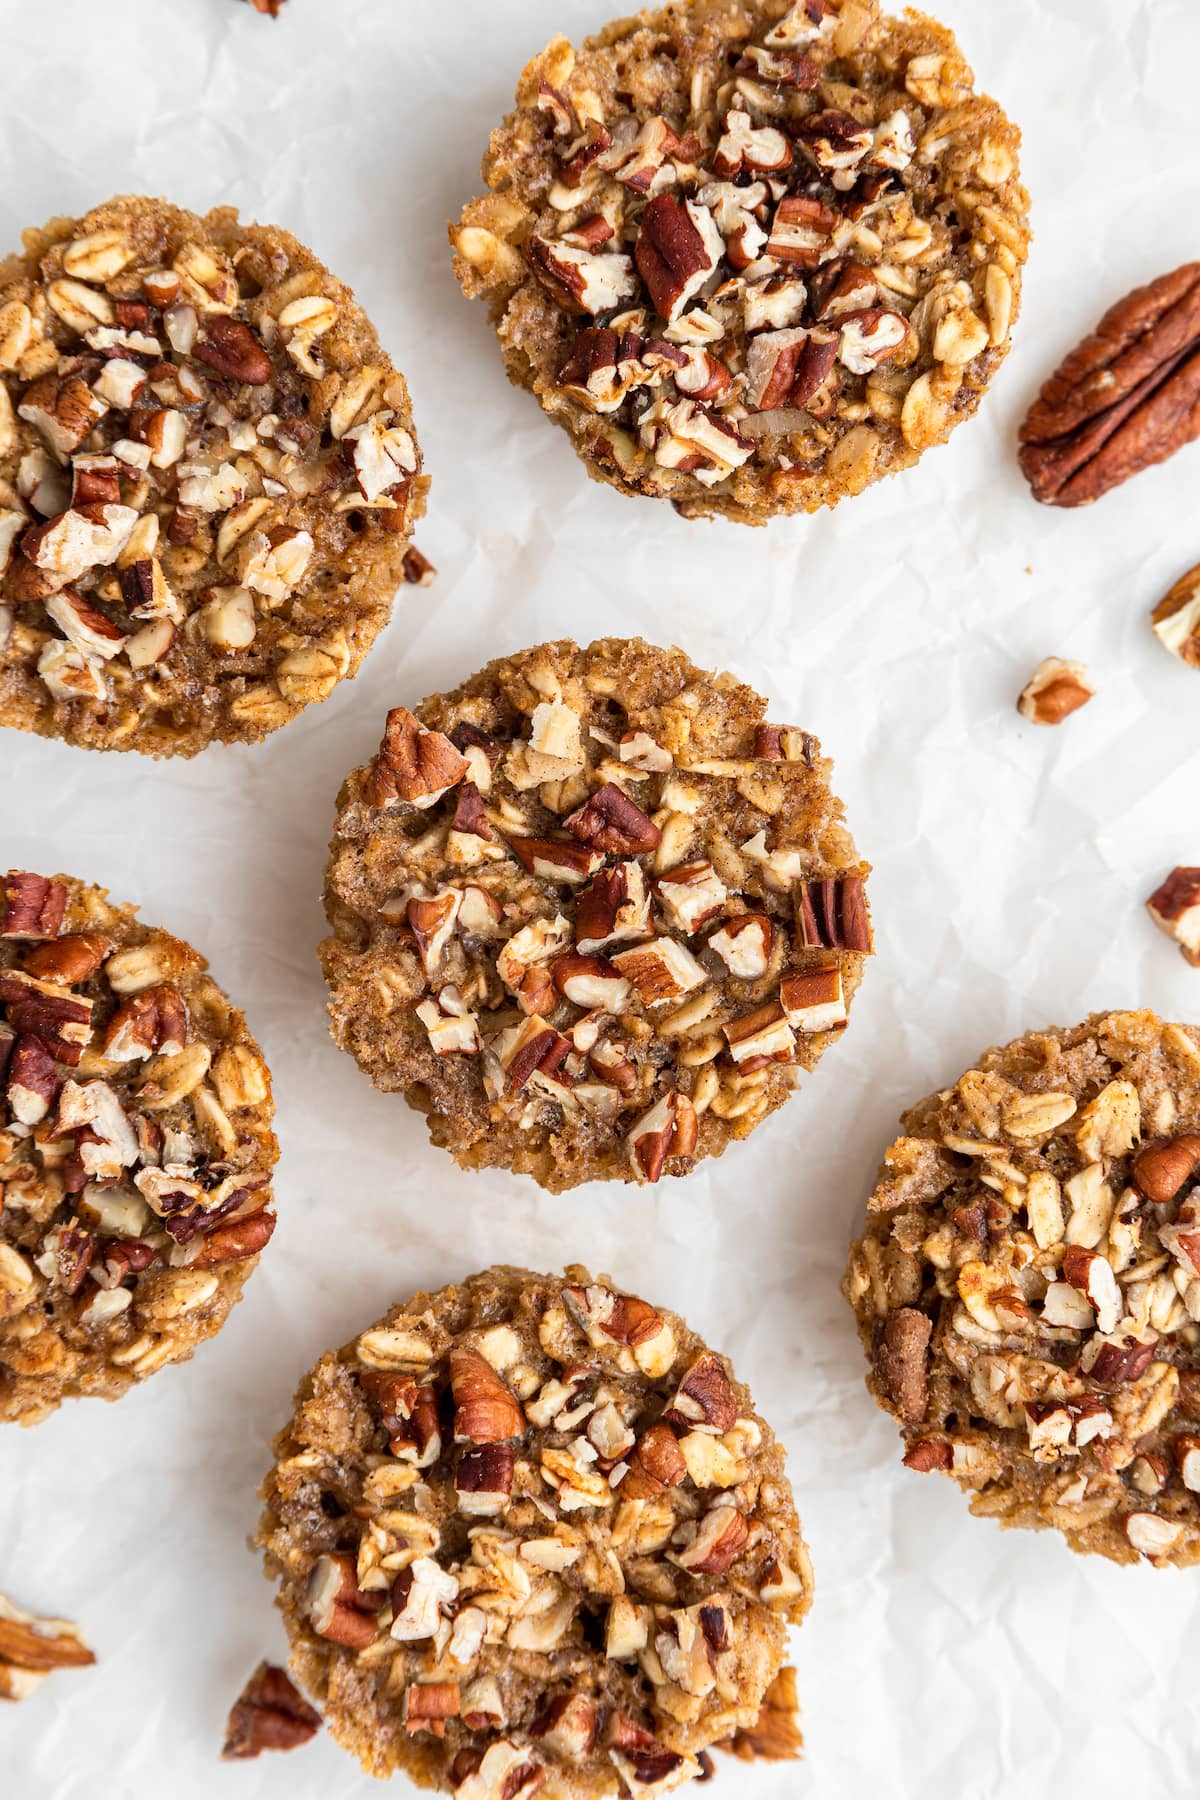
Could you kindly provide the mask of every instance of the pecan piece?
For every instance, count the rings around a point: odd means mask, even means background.
[[[239,1261],[259,1253],[270,1240],[277,1222],[274,1214],[264,1210],[247,1217],[229,1222],[206,1234],[201,1241],[197,1254],[190,1260],[189,1266],[203,1268],[233,1261]]]
[[[69,934],[39,945],[24,958],[24,970],[36,979],[66,986],[75,986],[88,979],[101,966],[113,949],[112,941],[99,934]]]
[[[6,1664],[17,1669],[42,1674],[61,1668],[85,1667],[96,1663],[95,1655],[82,1641],[75,1626],[67,1621],[39,1618],[21,1611],[0,1595],[0,1673]]]
[[[875,1352],[875,1370],[886,1397],[902,1420],[916,1422],[924,1416],[927,1400],[927,1357],[933,1323],[926,1315],[912,1308],[904,1307],[888,1315],[879,1332]]]
[[[229,1714],[224,1745],[221,1754],[226,1761],[257,1757],[264,1750],[287,1751],[309,1741],[321,1727],[321,1717],[302,1697],[284,1670],[264,1661],[258,1665]]]
[[[698,1425],[707,1426],[720,1435],[730,1431],[737,1420],[736,1399],[723,1361],[712,1352],[705,1351],[694,1362],[682,1381],[670,1406],[662,1416],[666,1421],[690,1430]]]
[[[797,913],[797,932],[801,948],[842,948],[867,953],[871,950],[871,934],[862,879],[856,876],[804,881],[798,884]]]
[[[387,808],[401,799],[421,809],[428,808],[471,772],[468,762],[442,733],[424,728],[408,709],[400,706],[388,712],[382,743],[365,782],[364,797],[369,805]]]
[[[7,1007],[9,1023],[18,1032],[40,1039],[57,1061],[76,1066],[90,1037],[93,1001],[67,992],[60,988],[13,971],[0,976],[0,1001]]]
[[[212,368],[220,375],[243,384],[261,386],[272,381],[273,371],[270,357],[246,323],[225,317],[215,316],[208,320],[204,333],[197,341],[192,352],[194,358]]]
[[[1145,468],[1164,461],[1200,434],[1200,263],[1192,263],[1134,292],[1108,310],[1093,334],[1069,356],[1044,386],[1021,431],[1020,464],[1037,501],[1067,507],[1088,505]]]
[[[1017,712],[1032,722],[1044,725],[1057,725],[1089,702],[1095,694],[1086,666],[1079,662],[1050,657],[1042,661],[1022,690],[1017,703]]]
[[[661,840],[661,831],[640,807],[615,783],[607,782],[563,822],[567,830],[584,844],[607,853],[619,854],[648,852],[657,848]]]
[[[1146,1145],[1134,1159],[1132,1171],[1133,1182],[1139,1193],[1152,1203],[1165,1205],[1171,1202],[1200,1165],[1200,1134],[1184,1134],[1172,1140],[1160,1141]]]
[[[1155,634],[1167,650],[1191,667],[1200,667],[1200,564],[1179,579],[1154,610],[1151,618]]]
[[[643,212],[634,251],[635,262],[658,313],[672,323],[713,273],[724,253],[724,241],[710,212],[696,202],[682,202],[669,193],[653,197]]]
[[[53,939],[60,934],[66,904],[66,889],[62,883],[25,871],[10,870],[5,877],[3,895],[3,915],[0,921],[0,937],[12,939]]]
[[[522,1410],[505,1383],[480,1352],[466,1347],[452,1349],[450,1360],[450,1378],[455,1411],[455,1439],[479,1445],[490,1445],[519,1436],[525,1431],[525,1418]]]
[[[628,1467],[619,1488],[622,1499],[655,1497],[672,1487],[679,1485],[686,1479],[687,1469],[675,1435],[668,1424],[660,1422],[641,1435],[628,1458]]]
[[[1178,866],[1146,902],[1147,910],[1155,924],[1178,943],[1185,960],[1193,966],[1200,967],[1200,867]]]
[[[109,1021],[104,1037],[104,1055],[111,1061],[126,1062],[147,1058],[157,1053],[174,1056],[186,1047],[189,1021],[186,1003],[177,988],[169,984],[158,984],[145,989],[121,1003]]]
[[[786,1666],[779,1673],[766,1692],[754,1726],[739,1729],[731,1738],[722,1741],[718,1746],[743,1760],[790,1760],[800,1756],[804,1744],[798,1721],[799,1713],[795,1669]]]

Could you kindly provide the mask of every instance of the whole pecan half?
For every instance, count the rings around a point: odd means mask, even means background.
[[[1093,334],[1069,356],[1044,386],[1021,431],[1020,464],[1037,501],[1067,507],[1088,505],[1145,468],[1163,461],[1200,435],[1200,263],[1192,263],[1136,291],[1110,309]]]

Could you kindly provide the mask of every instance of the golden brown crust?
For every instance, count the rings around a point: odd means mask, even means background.
[[[806,732],[767,724],[763,700],[731,676],[700,671],[682,653],[633,640],[602,639],[583,650],[567,639],[499,659],[454,691],[391,713],[380,755],[343,785],[324,898],[333,933],[321,947],[334,1036],[384,1090],[399,1091],[428,1116],[430,1136],[466,1167],[506,1166],[559,1190],[589,1179],[650,1180],[687,1173],[777,1109],[842,1029],[871,942],[861,863],[829,785],[831,766]]]
[[[270,1179],[277,1156],[269,1073],[244,1018],[209,977],[204,959],[182,941],[138,921],[132,907],[111,904],[103,890],[67,877],[12,871],[4,878],[0,950],[0,1418],[35,1424],[67,1397],[93,1395],[112,1400],[165,1364],[183,1360],[220,1329],[275,1227]]]
[[[120,197],[76,220],[58,219],[25,234],[25,254],[0,264],[0,722],[88,747],[191,756],[213,741],[257,741],[354,674],[387,619],[425,492],[407,388],[350,291],[286,230],[242,222],[228,206],[201,217],[153,198]]]
[[[909,1468],[950,1473],[971,1497],[971,1511],[1011,1526],[1059,1529],[1072,1549],[1123,1562],[1190,1564],[1200,1561],[1200,1191],[1200,1031],[1142,1011],[1094,1015],[1073,1029],[1048,1028],[987,1052],[953,1087],[931,1096],[906,1114],[871,1199],[865,1236],[853,1247],[845,1285],[873,1368],[867,1385],[902,1424]]]
[[[562,1279],[501,1266],[396,1308],[352,1343],[322,1359],[299,1388],[293,1420],[277,1439],[259,1537],[289,1633],[292,1669],[320,1705],[330,1732],[377,1776],[403,1770],[419,1783],[474,1800],[497,1800],[519,1768],[528,1770],[516,1792],[578,1800],[624,1791],[662,1793],[701,1773],[704,1746],[753,1728],[783,1659],[787,1624],[800,1623],[811,1601],[811,1571],[779,1445],[730,1369],[681,1320],[571,1266]]]
[[[494,133],[482,170],[490,192],[469,204],[450,234],[463,291],[486,301],[512,381],[529,389],[569,435],[592,476],[626,493],[669,498],[687,517],[720,513],[748,524],[827,505],[909,465],[973,413],[1008,348],[1028,245],[1028,198],[1017,173],[1018,132],[994,102],[973,92],[973,76],[949,31],[921,14],[883,15],[876,0],[693,0],[615,22],[576,50],[560,36],[521,75],[516,109]],[[788,242],[789,206],[818,237]],[[826,117],[838,134],[862,131],[849,147],[819,135]],[[867,323],[868,344],[845,334],[850,316]],[[697,284],[666,306],[692,268]],[[781,296],[771,282],[804,282]],[[630,340],[600,342],[608,328]],[[835,270],[848,276],[831,298]]]

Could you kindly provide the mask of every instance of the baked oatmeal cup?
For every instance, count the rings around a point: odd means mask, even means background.
[[[830,505],[911,464],[973,414],[1008,350],[1028,247],[1028,198],[1017,173],[1019,134],[994,101],[981,95],[950,31],[919,13],[885,14],[874,0],[686,0],[614,22],[576,49],[559,36],[522,73],[515,110],[493,134],[482,170],[489,192],[469,204],[450,234],[463,291],[486,302],[512,382],[529,389],[570,438],[591,475],[625,493],[668,498],[685,517],[721,514],[747,524]]]
[[[290,234],[275,227],[243,224],[228,206],[201,217],[159,200],[128,196],[25,234],[25,253],[0,263],[0,723],[89,747],[191,756],[213,742],[256,742],[353,675],[388,617],[426,491],[406,387],[350,291]]]
[[[291,1642],[291,1669],[321,1707],[330,1732],[377,1777],[403,1771],[419,1784],[474,1800],[591,1800],[608,1794],[661,1795],[709,1772],[707,1747],[762,1747],[761,1716],[793,1692],[783,1661],[789,1625],[801,1622],[811,1602],[812,1572],[778,1442],[729,1366],[676,1317],[572,1266],[561,1279],[501,1266],[397,1307],[348,1345],[323,1357],[300,1386],[293,1419],[276,1440],[259,1537]]]
[[[981,1056],[977,1066],[906,1113],[871,1197],[865,1234],[853,1249],[845,1284],[871,1364],[868,1387],[901,1424],[907,1468],[947,1473],[969,1494],[971,1511],[1009,1526],[1057,1529],[1072,1548],[1122,1562],[1185,1565],[1200,1561],[1200,1118],[1200,1028],[1165,1023],[1148,1010],[1093,1015],[1076,1028],[1039,1030]]]
[[[270,1182],[277,1157],[270,1075],[243,1017],[207,974],[205,960],[181,940],[138,921],[133,908],[110,903],[104,890],[66,877],[11,870],[3,880],[0,937],[0,1418],[35,1424],[68,1396],[115,1398],[166,1364],[183,1360],[221,1328],[275,1228]]]
[[[841,1032],[871,944],[865,875],[815,737],[768,721],[763,699],[729,675],[699,671],[680,650],[607,638],[582,649],[565,639],[497,660],[454,691],[390,712],[379,754],[341,789],[324,897],[332,934],[321,947],[334,1037],[382,1090],[398,1091],[427,1116],[430,1138],[465,1168],[511,1168],[556,1191],[596,1178],[654,1183],[722,1152],[780,1106]]]

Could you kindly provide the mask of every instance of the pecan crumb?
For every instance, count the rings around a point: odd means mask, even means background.
[[[1085,665],[1079,662],[1050,657],[1041,662],[1023,689],[1017,703],[1017,710],[1024,718],[1041,725],[1058,725],[1089,702],[1096,693]]]
[[[1200,867],[1177,866],[1145,904],[1154,923],[1177,942],[1186,961],[1193,966],[1200,967]]]
[[[293,1749],[309,1741],[321,1727],[321,1715],[304,1700],[283,1668],[262,1661],[258,1666],[230,1711],[222,1754],[224,1760],[251,1759],[265,1750],[284,1751]]]
[[[800,1728],[795,1669],[783,1667],[764,1696],[759,1716],[752,1727],[740,1729],[718,1746],[745,1761],[796,1759],[802,1754],[803,1738]]]
[[[41,1617],[25,1612],[0,1595],[0,1699],[18,1701],[28,1697],[46,1676],[57,1669],[86,1667],[95,1663],[95,1655],[82,1640],[78,1626],[67,1620]]]

